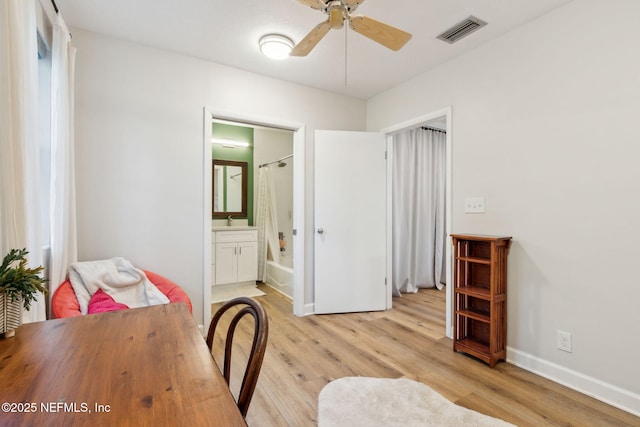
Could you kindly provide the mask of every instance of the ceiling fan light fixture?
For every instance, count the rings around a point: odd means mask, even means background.
[[[268,34],[261,37],[259,41],[259,47],[262,54],[271,59],[281,60],[288,58],[290,53],[294,46],[293,41],[287,37],[279,34]]]

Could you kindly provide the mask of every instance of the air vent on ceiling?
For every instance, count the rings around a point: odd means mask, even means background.
[[[487,23],[473,16],[469,16],[469,17],[462,21],[454,25],[454,26],[440,34],[437,38],[451,44],[463,38],[484,26],[488,24]]]

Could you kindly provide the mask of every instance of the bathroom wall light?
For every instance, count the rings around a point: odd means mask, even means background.
[[[279,60],[288,58],[290,53],[294,46],[294,44],[292,40],[285,36],[277,34],[268,34],[261,37],[259,41],[259,45],[261,53],[271,59],[275,59]]]
[[[210,142],[221,145],[225,147],[231,148],[236,147],[248,147],[251,145],[247,142],[239,141],[226,139],[218,138],[212,138]]]

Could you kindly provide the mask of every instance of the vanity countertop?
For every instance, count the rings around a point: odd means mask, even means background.
[[[220,231],[237,231],[250,230],[254,230],[258,228],[255,226],[239,225],[237,226],[213,226],[212,229],[213,232]]]

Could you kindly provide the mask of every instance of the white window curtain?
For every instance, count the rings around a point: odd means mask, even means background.
[[[403,293],[415,293],[420,288],[441,288],[444,281],[444,257],[446,240],[445,229],[446,133],[422,128],[417,128],[395,134],[393,142],[393,278],[393,295],[399,296]]]
[[[258,229],[258,280],[262,281],[266,280],[266,261],[270,258],[275,261],[279,261],[280,252],[279,251],[278,226],[275,190],[273,183],[272,172],[269,167],[263,167],[259,169],[257,202],[256,211],[256,225]]]
[[[25,248],[29,251],[29,265],[33,267],[42,265],[43,256],[42,251],[39,166],[38,124],[37,109],[38,80],[36,15],[34,0],[1,0],[0,5],[0,207],[0,253],[4,256],[9,250]],[[24,322],[46,320],[46,301],[44,296],[39,296],[29,312],[24,313]]]
[[[51,250],[49,264],[49,294],[51,297],[59,285],[65,280],[68,266],[77,260],[75,181],[74,148],[74,87],[75,49],[71,44],[71,36],[62,18],[58,13],[53,28],[52,65],[51,76],[52,93],[51,98],[51,169],[50,192],[50,244]]]

